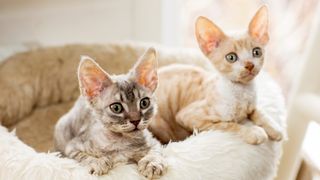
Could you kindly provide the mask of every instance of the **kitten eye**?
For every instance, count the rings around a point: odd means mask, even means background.
[[[146,97],[147,98],[143,98],[140,102],[140,107],[141,109],[145,109],[149,107],[150,103],[150,99]]]
[[[111,110],[113,113],[120,114],[123,110],[123,108],[121,104],[119,103],[114,103],[109,106]]]
[[[228,62],[233,63],[237,61],[238,59],[238,57],[236,53],[232,52],[228,54],[225,56],[225,57]]]
[[[253,58],[254,57],[261,57],[262,56],[262,52],[261,48],[257,47],[255,47],[252,51]]]

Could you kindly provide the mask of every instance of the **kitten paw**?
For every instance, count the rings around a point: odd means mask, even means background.
[[[146,156],[139,161],[138,164],[138,169],[140,173],[148,179],[159,178],[165,173],[167,169],[167,165],[163,157],[154,155],[148,155],[150,156]]]
[[[283,138],[283,136],[280,130],[272,129],[271,129],[267,131],[267,133],[270,139],[276,141],[281,141]]]
[[[243,136],[245,140],[248,144],[258,145],[264,142],[268,139],[268,136],[264,129],[258,126],[254,126],[250,128],[245,132],[244,131]]]
[[[107,174],[109,170],[110,170],[112,166],[108,158],[104,157],[100,157],[102,158],[89,158],[84,161],[85,162],[80,162],[83,163],[81,164],[88,168],[90,174],[98,176],[100,176],[104,174]]]

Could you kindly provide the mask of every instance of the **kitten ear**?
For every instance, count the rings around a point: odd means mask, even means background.
[[[153,92],[156,88],[158,84],[157,66],[157,62],[156,53],[155,49],[151,47],[143,54],[133,68],[133,72],[137,83],[142,86],[152,91]]]
[[[100,94],[104,88],[109,86],[113,83],[110,77],[94,60],[87,56],[82,56],[81,59],[78,70],[78,76],[80,87],[81,94],[91,100]]]
[[[208,19],[204,17],[201,16],[197,18],[195,28],[195,32],[198,43],[201,49],[205,55],[207,55],[212,52],[215,48],[217,48],[222,40],[226,37],[222,30],[220,30],[220,28]]]
[[[269,41],[269,34],[268,29],[269,24],[268,9],[266,5],[261,6],[254,16],[249,25],[249,35],[256,41],[264,45]]]

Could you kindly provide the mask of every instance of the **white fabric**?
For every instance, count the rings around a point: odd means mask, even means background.
[[[169,166],[168,172],[161,179],[181,179],[185,180],[190,179],[231,180],[254,180],[273,179],[276,173],[278,161],[281,154],[281,143],[269,141],[263,144],[258,146],[246,144],[241,138],[236,135],[223,132],[216,131],[214,132],[203,132],[193,136],[181,142],[170,143],[164,150]],[[60,180],[67,179],[96,179],[96,177],[89,175],[85,169],[81,167],[73,160],[59,158],[54,153],[37,153],[18,139],[13,133],[9,133],[4,127],[0,126],[0,179],[47,179],[51,178]],[[258,101],[258,105],[264,109],[275,121],[279,122],[284,129],[285,112],[284,102],[280,90],[271,79],[264,74],[260,74],[258,80],[259,97]],[[97,177],[100,179],[115,179],[119,180],[138,179],[142,178],[136,170],[136,165],[132,164],[115,168],[108,175]]]

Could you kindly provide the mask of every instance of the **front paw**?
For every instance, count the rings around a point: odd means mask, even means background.
[[[253,126],[246,130],[246,132],[243,132],[242,135],[247,143],[249,144],[258,145],[264,142],[268,139],[268,135],[266,133],[264,129],[258,126]]]
[[[112,165],[109,160],[109,159],[105,157],[97,158],[91,157],[81,162],[82,165],[88,168],[90,174],[92,174],[98,176],[105,174],[107,174],[110,169],[111,169]]]
[[[138,169],[140,173],[144,176],[149,179],[158,178],[160,177],[166,172],[167,168],[167,164],[162,156],[158,155],[147,155],[138,162]]]
[[[277,129],[279,128],[271,128],[267,130],[266,131],[270,139],[276,141],[281,141],[283,139],[283,135],[280,130]]]

